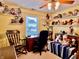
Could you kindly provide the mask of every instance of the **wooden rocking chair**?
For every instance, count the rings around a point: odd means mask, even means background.
[[[27,53],[26,50],[25,45],[24,45],[20,43],[22,39],[20,39],[20,31],[16,30],[7,30],[6,33],[8,40],[11,46],[14,45],[16,50],[17,55],[20,53],[26,54]]]

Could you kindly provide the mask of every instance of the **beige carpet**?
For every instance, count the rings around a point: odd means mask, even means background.
[[[42,53],[41,57],[39,53],[35,53],[29,52],[25,55],[24,54],[17,58],[20,59],[62,59],[52,53],[48,52],[42,52]]]

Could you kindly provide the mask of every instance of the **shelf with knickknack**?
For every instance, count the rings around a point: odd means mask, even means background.
[[[22,24],[24,22],[24,18],[20,16],[15,16],[14,19],[11,19],[11,24]]]
[[[78,27],[79,23],[79,16],[72,16],[68,17],[60,18],[55,19],[49,16],[49,18],[47,18],[47,15],[46,17],[47,19],[44,21],[45,25],[44,23],[45,26],[58,25],[77,25]]]
[[[50,21],[50,25],[79,25],[79,17],[72,17],[70,18],[65,18],[53,19]]]

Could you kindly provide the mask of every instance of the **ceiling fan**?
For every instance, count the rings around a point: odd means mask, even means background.
[[[39,7],[39,9],[41,9],[45,7],[48,7],[49,10],[51,10],[51,8],[54,8],[54,10],[57,10],[61,4],[73,4],[74,2],[74,0],[43,0],[48,2],[47,3]]]

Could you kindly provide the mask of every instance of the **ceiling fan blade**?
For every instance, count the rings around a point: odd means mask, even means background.
[[[41,8],[39,9],[46,7],[47,7],[48,3],[45,4],[38,8]]]
[[[58,1],[62,4],[72,4],[76,1],[72,0],[60,0]]]

